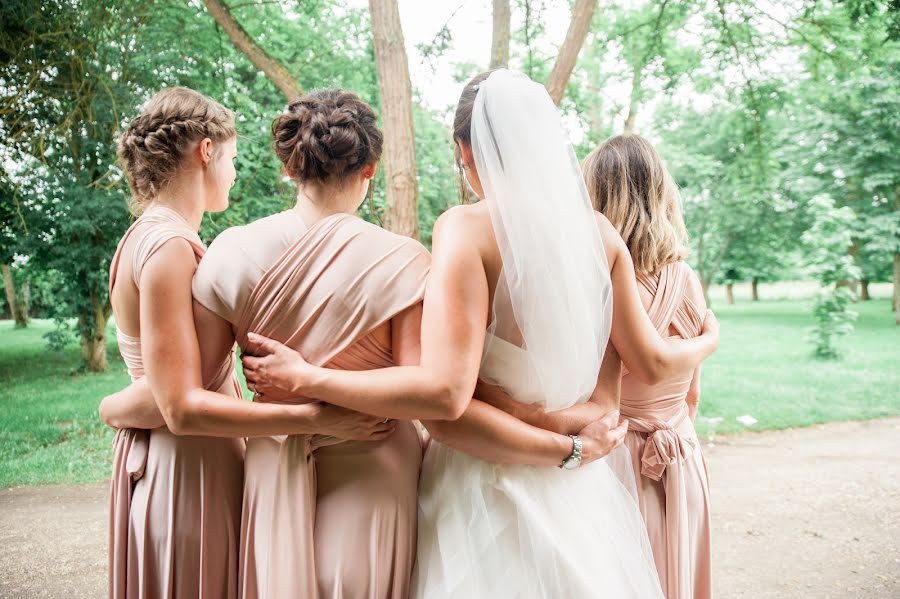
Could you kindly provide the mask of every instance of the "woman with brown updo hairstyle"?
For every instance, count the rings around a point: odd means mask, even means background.
[[[693,425],[700,397],[700,365],[693,369],[684,369],[652,385],[626,370],[622,380],[620,412],[631,422],[624,442],[631,454],[631,467],[637,483],[639,505],[645,521],[662,587],[668,599],[706,599],[711,596],[709,483],[699,441]],[[706,306],[699,278],[684,261],[686,234],[677,187],[655,147],[639,135],[619,135],[604,142],[584,160],[583,171],[594,208],[605,215],[622,236],[633,260],[642,303],[658,332],[665,337],[692,339],[701,334]]]
[[[235,179],[236,133],[233,113],[211,99],[187,88],[170,88],[157,93],[119,139],[119,155],[132,192],[132,208],[139,216],[120,241],[110,268],[110,299],[116,319],[119,349],[135,384],[101,402],[101,418],[116,429],[110,510],[109,593],[114,598],[238,598],[239,541],[245,444],[242,436],[318,432],[342,439],[379,439],[391,433],[394,425],[373,417],[323,404],[256,404],[243,401],[233,367],[234,334],[230,324],[192,301],[191,286],[197,263],[206,251],[197,234],[204,211],[218,212],[228,207],[228,193]],[[227,267],[218,273],[224,278],[233,276]]]
[[[558,112],[544,86],[519,73],[502,69],[476,76],[463,89],[456,111],[453,136],[465,180],[483,201],[447,209],[434,224],[432,262],[423,306],[420,357],[410,365],[366,370],[323,368],[308,353],[253,336],[267,356],[243,357],[244,373],[259,393],[288,392],[387,417],[419,417],[432,436],[423,463],[419,491],[419,533],[411,596],[422,599],[608,597],[662,597],[652,553],[637,504],[604,458],[617,448],[629,459],[622,445],[628,424],[617,414],[622,361],[648,381],[661,380],[695,366],[715,349],[718,333],[715,318],[707,318],[704,334],[689,340],[663,340],[641,306],[631,258],[620,236],[604,217],[594,212]]]
[[[303,353],[310,361],[334,370],[365,370],[417,363],[422,300],[430,261],[428,251],[417,241],[390,233],[353,215],[364,200],[383,148],[374,110],[355,94],[338,89],[316,90],[291,103],[273,123],[274,150],[297,185],[296,204],[290,209],[221,233],[211,244],[192,279],[196,325],[204,364],[225,358],[236,340],[246,356],[259,348],[248,339],[254,334],[263,334]],[[247,435],[240,534],[240,596],[245,598],[320,597],[352,599],[406,598],[415,555],[417,486],[423,446],[415,425],[402,412],[375,418],[275,390],[255,396],[248,408],[302,409],[327,415],[338,409],[359,419],[350,428],[357,436],[326,426],[297,431],[282,422],[282,430],[243,432]],[[409,400],[405,413],[436,419],[453,417],[448,403]],[[221,420],[216,416],[205,427]]]

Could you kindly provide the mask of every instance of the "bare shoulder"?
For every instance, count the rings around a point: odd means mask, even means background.
[[[595,210],[593,211],[599,232],[600,232],[610,269],[614,268],[618,256],[629,253],[619,233],[606,216]]]
[[[688,272],[685,290],[686,297],[692,301],[699,309],[704,310],[707,308],[701,282],[697,274],[686,262],[682,262],[680,267]]]
[[[197,263],[193,247],[187,239],[179,236],[173,236],[161,244],[147,259],[141,272],[160,270],[164,273],[168,270],[180,271],[185,270],[192,272],[196,269]]]
[[[485,205],[481,202],[477,204],[454,206],[442,213],[435,222],[433,234],[434,245],[443,244],[465,244],[477,246],[485,239],[485,232],[492,232],[489,214]]]

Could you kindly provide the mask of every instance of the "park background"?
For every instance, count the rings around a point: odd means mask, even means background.
[[[780,438],[748,433],[847,421],[881,419],[897,437],[900,390],[900,12],[897,0],[680,1],[452,0],[350,0],[121,0],[116,2],[5,0],[0,8],[0,256],[5,292],[1,298],[0,355],[0,489],[87,489],[109,478],[111,432],[98,421],[99,399],[129,381],[117,350],[106,290],[109,262],[117,241],[132,220],[127,209],[127,188],[115,158],[116,137],[149,97],[163,86],[187,85],[218,100],[238,113],[239,153],[230,210],[205,217],[200,234],[208,242],[224,229],[285,209],[293,203],[293,187],[271,150],[270,124],[290,97],[313,88],[339,86],[356,91],[380,113],[387,142],[372,201],[361,208],[362,217],[429,244],[433,221],[460,196],[449,126],[463,82],[489,67],[508,65],[545,84],[559,105],[579,159],[608,136],[628,131],[646,136],[658,147],[681,189],[693,265],[723,326],[719,351],[705,364],[698,428],[707,450]],[[864,576],[866,586],[837,586],[873,598],[900,588],[900,560],[896,538],[885,547],[890,571]],[[0,595],[20,582],[0,576]],[[897,506],[897,484],[880,490]],[[789,459],[788,442],[773,458]]]

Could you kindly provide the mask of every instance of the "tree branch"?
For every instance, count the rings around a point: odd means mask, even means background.
[[[597,4],[597,0],[577,0],[567,32],[566,37],[561,47],[556,61],[546,84],[549,93],[555,104],[559,104],[564,95],[567,84],[577,61],[578,55],[589,31],[593,15]]]
[[[252,64],[265,74],[285,96],[289,102],[303,94],[302,89],[297,81],[284,65],[266,52],[256,43],[236,20],[227,6],[220,0],[203,0],[204,5],[219,25],[226,33],[234,46],[250,60]]]

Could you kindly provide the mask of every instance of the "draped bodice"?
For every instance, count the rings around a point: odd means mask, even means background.
[[[683,261],[664,266],[658,276],[639,274],[638,281],[653,298],[647,311],[651,321],[661,336],[668,337],[672,328],[674,335],[683,338],[691,338],[700,334],[703,326],[703,315],[698,307],[685,293],[692,271]],[[654,385],[648,385],[626,371],[622,381],[621,405],[623,414],[629,417],[660,420],[672,420],[684,409],[684,400],[690,385],[692,373],[688,372]]]
[[[199,261],[205,252],[205,247],[197,233],[182,216],[172,209],[162,206],[154,206],[147,209],[132,225],[119,242],[110,267],[109,288],[110,296],[116,281],[123,250],[128,239],[133,239],[130,268],[128,268],[135,286],[139,289],[142,270],[151,257],[168,241],[174,238],[180,238],[188,241],[194,251],[196,260]],[[127,334],[117,326],[116,336],[120,352],[132,381],[144,376],[140,337]]]

